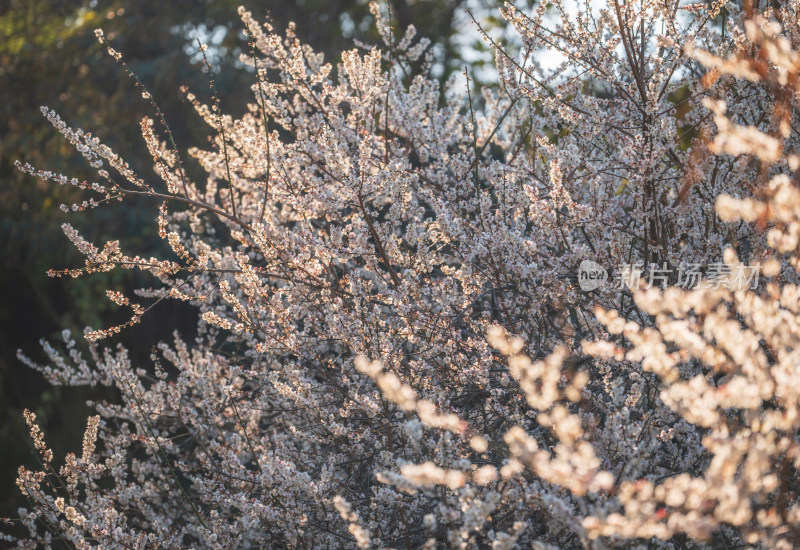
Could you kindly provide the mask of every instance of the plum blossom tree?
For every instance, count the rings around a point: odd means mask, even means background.
[[[372,8],[384,47],[346,51],[335,66],[297,40],[291,28],[282,36],[240,11],[253,53],[241,57],[257,75],[248,114],[237,120],[185,93],[214,133],[212,147],[188,151],[207,172],[206,182],[190,181],[161,112],[141,124],[157,178],[139,175],[93,135],[69,126],[50,108],[42,112],[97,170],[98,180],[87,183],[22,164],[23,171],[94,193],[93,198],[64,208],[81,211],[138,195],[158,202],[157,225],[174,256],[156,259],[126,254],[115,241],[93,245],[67,224],[64,233],[86,256],[86,264],[53,275],[79,276],[112,269],[138,269],[153,275],[154,285],[131,296],[109,290],[109,300],[132,311],[130,324],[141,320],[164,299],[186,300],[202,312],[197,340],[162,343],[148,366],[132,364],[125,349],[100,348],[100,341],[126,326],[86,330],[87,352],[65,333],[65,352],[45,343],[48,366],[20,357],[57,384],[113,386],[120,392],[120,403],[95,403],[79,457],[71,454],[58,468],[32,413],[26,415],[42,468],[19,471],[19,487],[32,504],[19,515],[28,532],[16,544],[114,548],[338,548],[689,547],[751,545],[788,548],[798,543],[796,344],[799,333],[796,276],[800,213],[795,102],[800,92],[797,4],[762,10],[721,2],[683,7],[673,0],[612,1],[609,5],[543,3],[530,15],[508,4],[502,14],[521,36],[520,51],[496,43],[499,87],[475,91],[469,76],[443,91],[431,73],[431,57],[412,27],[398,35],[376,3]],[[641,283],[582,291],[574,274],[587,257],[603,265],[643,267]],[[696,289],[667,288],[681,264],[727,266],[714,285],[708,268]],[[752,288],[731,283],[742,262],[761,262],[767,283]],[[541,64],[544,49],[556,56],[557,67]],[[112,56],[124,65],[124,58],[97,32]],[[656,271],[668,274],[646,289]]]

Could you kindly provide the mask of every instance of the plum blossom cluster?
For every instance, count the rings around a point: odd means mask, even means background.
[[[93,135],[71,128],[49,108],[43,114],[97,170],[98,182],[82,183],[23,164],[19,169],[58,183],[81,186],[100,197],[88,206],[143,196],[156,200],[155,225],[172,254],[165,258],[128,255],[117,241],[94,245],[68,225],[65,234],[86,257],[85,266],[52,273],[76,277],[119,268],[150,273],[154,284],[131,295],[110,290],[107,298],[133,312],[127,325],[87,331],[85,349],[66,333],[63,351],[45,343],[48,365],[19,356],[56,384],[116,387],[119,403],[93,403],[80,458],[70,454],[59,468],[32,414],[25,414],[42,466],[19,471],[18,486],[31,505],[19,513],[18,548],[65,544],[77,548],[608,548],[793,547],[799,544],[800,403],[797,346],[800,335],[800,157],[796,156],[800,82],[800,9],[795,1],[766,9],[720,1],[688,7],[672,0],[596,3],[552,1],[527,13],[508,3],[501,13],[521,37],[519,50],[495,42],[499,86],[475,91],[472,78],[441,85],[432,75],[432,56],[412,26],[400,34],[381,5],[371,5],[383,45],[345,51],[335,64],[299,41],[292,26],[282,35],[240,9],[249,48],[240,61],[254,69],[253,102],[239,120],[185,91],[213,134],[209,148],[188,150],[208,174],[203,182],[189,179],[161,111],[140,125],[155,171],[141,176]],[[133,363],[126,350],[99,344],[167,299],[185,300],[201,312],[197,340],[162,342],[147,365]],[[720,274],[758,274],[765,279],[755,286],[715,284],[706,269],[697,285],[604,285],[584,293],[575,274],[589,256],[602,265],[656,266],[675,274],[681,265],[716,265]],[[541,64],[543,54],[560,60],[555,68]],[[97,33],[116,61],[125,60]]]

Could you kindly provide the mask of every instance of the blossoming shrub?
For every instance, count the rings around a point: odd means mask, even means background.
[[[49,108],[42,112],[99,172],[97,182],[83,182],[22,165],[24,171],[96,193],[75,211],[141,194],[159,202],[157,225],[174,254],[171,258],[132,257],[113,242],[95,246],[68,225],[64,233],[86,256],[86,265],[53,274],[75,276],[112,269],[140,269],[158,282],[134,296],[107,292],[137,322],[163,299],[185,300],[202,311],[198,340],[163,342],[148,365],[133,365],[124,349],[100,348],[99,341],[124,327],[86,331],[87,353],[66,333],[64,353],[47,344],[48,366],[22,359],[57,384],[113,386],[120,392],[120,403],[95,403],[81,452],[58,467],[31,413],[26,416],[42,467],[19,472],[19,487],[32,504],[19,515],[29,534],[16,544],[120,548],[562,547],[651,546],[678,547],[755,545],[789,547],[798,542],[796,480],[798,290],[795,285],[800,221],[794,149],[799,65],[796,6],[760,14],[720,2],[679,11],[677,3],[660,0],[571,9],[556,1],[549,15],[543,4],[531,17],[508,5],[503,14],[522,36],[521,52],[498,48],[499,88],[491,90],[440,88],[413,27],[398,37],[377,5],[372,7],[385,47],[345,52],[335,67],[295,39],[291,27],[284,37],[240,11],[254,50],[241,59],[255,68],[254,102],[238,121],[186,94],[215,133],[211,149],[189,151],[209,175],[205,182],[190,181],[161,114],[141,124],[159,181],[138,174],[96,137],[70,127]],[[725,265],[762,261],[769,283],[758,288],[639,289],[610,284],[587,293],[577,286],[575,271],[585,258],[613,267],[626,262],[674,270],[680,263],[718,263],[726,245]],[[560,53],[564,63],[555,71],[537,63],[543,47]]]

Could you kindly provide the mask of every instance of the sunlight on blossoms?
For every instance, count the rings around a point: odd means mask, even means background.
[[[565,2],[502,5],[499,34],[475,17],[473,30],[495,56],[496,82],[478,84],[475,66],[441,81],[429,40],[402,26],[389,4],[370,3],[376,40],[330,57],[299,41],[293,24],[282,32],[240,7],[244,37],[240,62],[252,71],[252,99],[238,119],[222,110],[204,46],[198,55],[209,76],[209,91],[181,90],[210,133],[204,146],[179,150],[157,103],[101,30],[95,35],[107,52],[140,87],[154,112],[140,126],[153,169],[141,172],[89,132],[69,126],[69,114],[42,107],[43,116],[98,174],[88,182],[20,162],[17,169],[50,183],[78,187],[88,198],[63,208],[87,216],[110,203],[149,199],[152,226],[146,234],[163,243],[161,258],[129,252],[118,240],[94,243],[70,223],[62,229],[86,263],[49,272],[53,277],[89,277],[96,273],[134,270],[151,283],[143,289],[109,289],[105,297],[129,317],[122,324],[87,328],[82,340],[65,331],[62,344],[42,342],[43,362],[21,349],[19,359],[57,385],[111,387],[115,400],[92,401],[80,454],[55,457],[33,412],[23,414],[39,466],[19,467],[17,485],[27,503],[1,537],[19,549],[64,545],[77,548],[666,548],[794,548],[800,545],[800,178],[800,7],[796,2],[716,1],[693,5],[664,0]],[[199,311],[197,337],[175,334],[153,349],[149,364],[137,363],[112,336],[156,315],[165,300],[182,301]]]

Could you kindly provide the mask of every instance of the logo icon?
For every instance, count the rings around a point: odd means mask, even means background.
[[[608,273],[604,267],[597,263],[591,260],[585,259],[580,263],[578,271],[578,283],[581,290],[588,292],[594,290],[603,286],[608,279]]]

